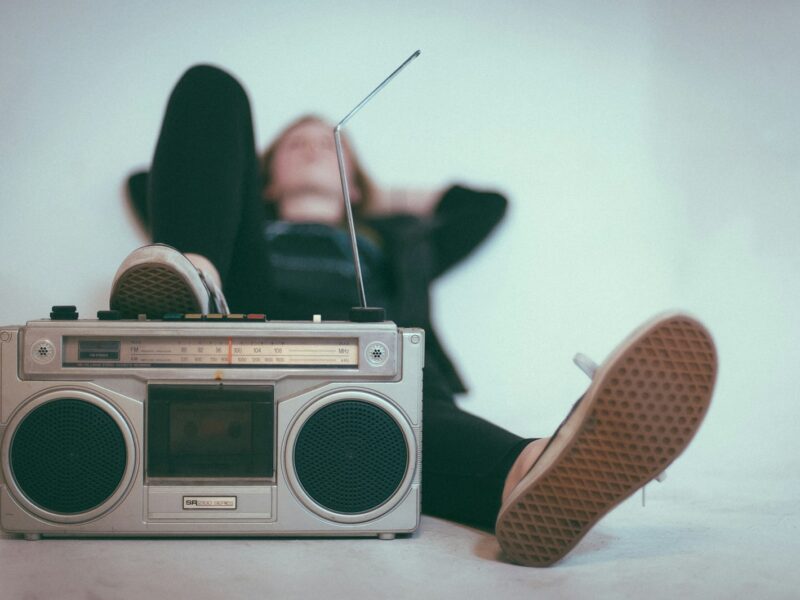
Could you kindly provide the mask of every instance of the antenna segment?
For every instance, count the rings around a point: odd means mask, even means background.
[[[343,126],[366,104],[379,92],[411,62],[420,55],[421,51],[417,50],[410,56],[347,114],[334,128],[334,138],[340,176],[345,204],[354,262],[357,286],[360,305],[351,311],[351,320],[360,321],[383,320],[383,309],[368,307],[366,299],[361,269],[351,202],[341,139],[341,131]]]

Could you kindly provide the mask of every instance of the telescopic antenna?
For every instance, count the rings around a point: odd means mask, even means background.
[[[346,172],[341,136],[341,129],[357,112],[379,92],[403,69],[413,60],[420,55],[421,51],[417,50],[410,56],[340,121],[334,128],[334,137],[340,176],[345,204],[354,262],[358,295],[360,305],[351,309],[350,320],[360,322],[376,322],[385,320],[385,312],[383,308],[368,306],[366,299],[361,269],[348,182]]]

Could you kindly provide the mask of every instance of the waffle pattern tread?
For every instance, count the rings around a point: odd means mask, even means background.
[[[144,314],[157,319],[169,312],[186,313],[200,312],[200,304],[191,286],[175,270],[159,265],[140,265],[131,268],[120,278],[113,296],[112,308],[132,316]]]
[[[506,557],[515,563],[531,566],[549,566],[567,554],[602,516],[664,470],[684,450],[696,433],[710,404],[717,367],[714,344],[704,327],[688,317],[677,316],[661,321],[638,337],[617,356],[604,372],[591,398],[583,398],[590,403],[577,432],[560,453],[502,512],[497,524],[496,535]]]

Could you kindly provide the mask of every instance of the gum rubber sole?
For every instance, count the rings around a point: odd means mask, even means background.
[[[135,317],[140,314],[146,314],[152,318],[160,318],[167,313],[194,313],[201,312],[201,307],[191,285],[186,281],[182,275],[168,265],[142,264],[128,269],[117,281],[111,295],[111,308],[120,311],[124,315]]]
[[[506,557],[513,562],[529,566],[549,566],[566,555],[601,517],[660,473],[683,452],[698,430],[710,403],[717,372],[716,350],[710,334],[699,322],[685,315],[674,314],[660,317],[645,324],[620,345],[596,373],[588,390],[564,422],[551,442],[529,472],[516,487],[501,509],[495,529],[497,539]]]

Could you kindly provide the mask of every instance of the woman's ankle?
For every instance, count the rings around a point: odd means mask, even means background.
[[[502,503],[504,504],[507,498],[516,486],[530,470],[543,451],[550,438],[541,438],[530,443],[522,450],[510,469],[505,482],[502,494]]]

